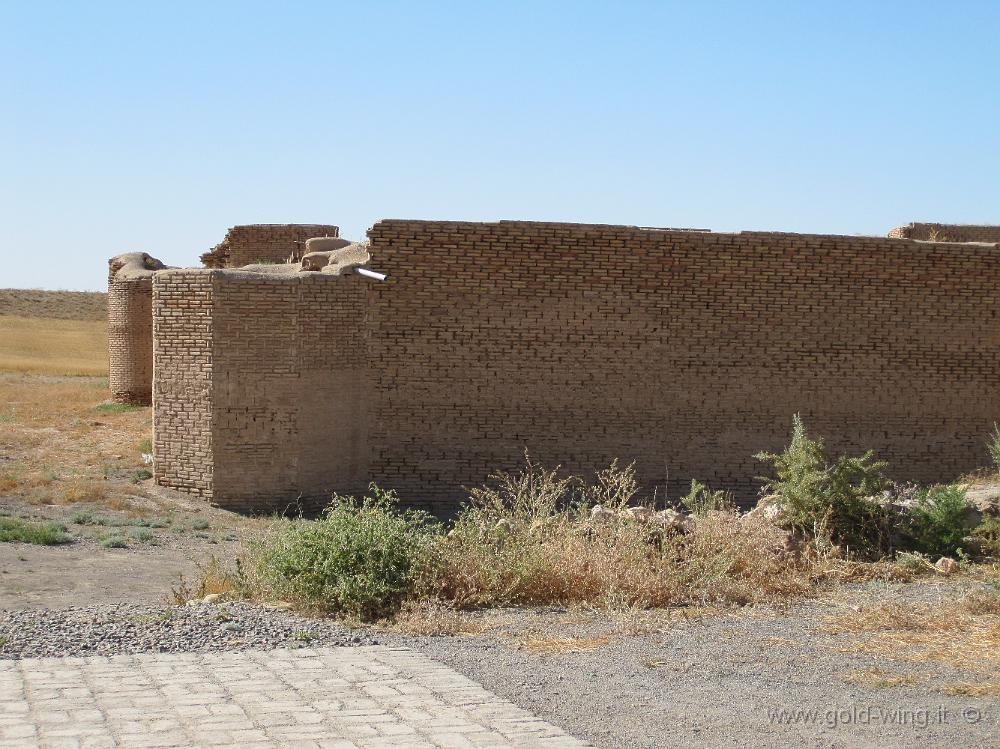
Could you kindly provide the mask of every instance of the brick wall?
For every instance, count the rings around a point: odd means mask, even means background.
[[[154,362],[156,373],[153,394],[153,432],[154,478],[158,484],[211,498],[214,492],[213,425],[214,421],[212,372],[214,327],[212,318],[213,272],[201,270],[169,270],[157,273],[153,284]]]
[[[963,225],[932,223],[910,223],[910,224],[892,229],[887,236],[891,238],[904,238],[918,240],[931,240],[945,242],[980,242],[995,243],[1000,242],[1000,226],[994,225]]]
[[[223,241],[201,256],[202,263],[208,268],[234,268],[256,263],[285,263],[291,256],[300,254],[305,240],[314,237],[339,236],[339,227],[332,225],[310,224],[256,224],[235,226],[229,229]]]
[[[447,509],[496,469],[517,469],[527,448],[535,460],[587,475],[616,459],[635,462],[645,490],[676,498],[694,477],[752,500],[765,467],[750,456],[785,445],[795,411],[837,451],[874,448],[901,480],[947,481],[989,461],[982,441],[1000,412],[1000,340],[993,315],[1000,299],[1000,247],[983,245],[916,242],[898,239],[762,233],[731,234],[523,222],[477,223],[386,220],[369,230],[373,267],[391,273],[389,282],[311,274],[270,277],[235,271],[158,272],[154,284],[157,383],[154,406],[156,473],[159,482],[201,493],[232,509],[281,507],[299,497],[360,490],[370,478],[433,510]]]
[[[368,480],[367,408],[370,378],[367,374],[363,325],[366,283],[361,277],[309,273],[288,277],[228,271],[195,270],[156,275],[157,398],[154,403],[154,467],[158,483],[210,496],[215,503],[234,510],[279,509],[295,503],[301,495],[307,504],[336,490],[353,493],[364,490]]]
[[[486,223],[381,221],[369,231],[374,265],[392,274],[392,282],[369,287],[370,364],[375,383],[372,406],[372,473],[381,484],[428,502],[447,503],[463,495],[458,486],[480,484],[492,469],[518,467],[526,447],[537,460],[586,474],[616,458],[636,462],[643,485],[677,496],[694,477],[752,499],[763,467],[750,456],[786,444],[792,413],[801,412],[808,427],[838,450],[875,448],[899,478],[944,482],[988,461],[982,441],[1000,412],[1000,341],[994,315],[1000,296],[1000,252],[997,247],[918,243],[876,238],[756,233],[724,234],[643,230],[627,227],[510,222]]]

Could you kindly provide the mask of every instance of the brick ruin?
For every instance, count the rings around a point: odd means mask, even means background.
[[[892,229],[887,236],[891,237],[928,241],[961,242],[1000,243],[1000,226],[992,225],[959,225],[935,223],[910,223],[910,224]]]
[[[290,260],[298,261],[306,239],[321,237],[339,237],[339,227],[334,225],[312,224],[258,224],[236,226],[229,229],[222,242],[200,256],[201,261],[206,268],[234,268],[252,264],[285,263]]]
[[[280,509],[292,503],[321,501],[333,491],[356,494],[373,481],[434,512],[446,512],[491,473],[521,467],[526,449],[537,462],[586,475],[614,460],[634,461],[644,489],[675,498],[694,477],[751,502],[763,468],[751,456],[786,444],[793,412],[837,451],[875,450],[897,479],[944,482],[989,462],[983,440],[1000,413],[1000,344],[983,327],[994,323],[1000,289],[1000,244],[945,241],[967,227],[940,226],[934,242],[892,233],[890,238],[749,232],[733,233],[530,222],[487,223],[383,220],[369,229],[367,246],[327,238],[297,263],[153,270],[140,277],[152,293],[118,297],[150,299],[150,307],[109,305],[125,324],[112,325],[112,360],[137,355],[148,340],[154,420],[155,481],[238,511]],[[390,278],[383,284],[353,272],[370,261]],[[123,367],[117,370],[144,384],[145,366]],[[131,283],[117,271],[110,285]]]

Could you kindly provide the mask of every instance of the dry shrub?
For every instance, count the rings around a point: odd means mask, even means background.
[[[108,495],[107,482],[93,479],[77,479],[68,483],[61,491],[60,504],[89,503],[99,503],[106,499]]]
[[[589,510],[596,504],[620,511],[636,495],[634,468],[614,465],[599,474],[593,486],[529,464],[522,473],[495,475],[493,485],[471,492],[471,504],[461,513],[452,531],[432,544],[417,588],[420,595],[450,601],[455,605],[589,604],[605,608],[647,608],[704,603],[743,604],[781,599],[808,593],[820,581],[845,572],[849,565],[831,560],[812,549],[788,550],[786,533],[763,520],[742,517],[734,511],[714,511],[699,519],[688,533],[672,533],[652,524],[625,517],[625,512],[605,521],[592,520]]]
[[[206,562],[198,563],[198,574],[193,582],[180,575],[176,586],[172,588],[171,598],[174,603],[183,604],[193,600],[199,600],[210,594],[220,594],[230,597],[247,598],[251,597],[245,580],[241,574],[242,565],[238,560],[233,567],[213,556]]]
[[[490,629],[490,625],[481,618],[474,618],[457,610],[445,603],[437,600],[408,601],[387,627],[388,630],[415,636],[473,636],[482,634]]]

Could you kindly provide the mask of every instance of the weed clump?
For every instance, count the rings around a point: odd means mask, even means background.
[[[730,497],[726,492],[719,490],[712,490],[707,486],[692,478],[690,490],[687,495],[681,498],[681,504],[687,508],[692,514],[698,517],[703,517],[714,511],[733,511],[734,505]]]
[[[427,515],[397,512],[395,495],[372,485],[369,496],[360,500],[337,496],[319,521],[287,520],[255,551],[256,571],[272,593],[283,599],[322,611],[342,613],[369,619],[394,613],[412,592],[422,551],[428,542],[432,525]]]
[[[993,423],[993,430],[988,437],[986,445],[992,459],[995,468],[1000,469],[1000,425]]]
[[[67,534],[65,526],[52,522],[32,522],[18,518],[0,517],[0,542],[20,542],[38,545],[56,545],[70,542],[73,538]]]
[[[959,485],[934,486],[920,493],[915,504],[909,510],[909,521],[906,529],[907,545],[913,550],[926,554],[940,556],[954,556],[969,547],[969,516],[971,508],[967,499],[965,488]]]
[[[797,413],[793,418],[792,438],[789,444],[780,454],[761,452],[754,457],[758,460],[771,463],[776,474],[775,478],[764,478],[765,489],[777,495],[788,526],[806,535],[828,535],[832,541],[864,554],[875,556],[884,548],[886,540],[886,509],[875,499],[889,484],[883,473],[886,463],[874,459],[870,450],[858,457],[842,456],[832,460],[823,441],[809,438],[800,417]]]
[[[642,608],[705,603],[740,604],[800,594],[812,587],[812,577],[823,578],[822,561],[812,553],[792,554],[785,549],[785,531],[767,523],[746,520],[730,509],[720,509],[682,527],[661,523],[651,508],[629,507],[637,489],[633,465],[621,469],[615,464],[598,474],[595,484],[564,478],[530,464],[522,472],[497,474],[490,485],[471,491],[470,502],[460,513],[451,532],[429,544],[417,590],[419,597],[447,601],[456,607],[534,604],[588,604],[608,608],[633,607]]]

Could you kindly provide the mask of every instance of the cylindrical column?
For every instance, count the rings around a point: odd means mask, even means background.
[[[110,259],[109,264],[109,276],[108,295],[109,385],[113,402],[135,405],[150,405],[152,397],[153,358],[152,278],[155,271],[164,268],[161,262],[144,253],[129,253]]]

